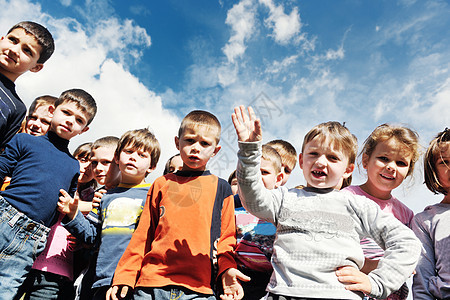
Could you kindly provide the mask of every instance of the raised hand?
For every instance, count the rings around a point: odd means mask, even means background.
[[[232,121],[236,131],[238,137],[238,141],[245,142],[253,142],[262,140],[262,132],[260,120],[256,117],[252,107],[248,107],[248,113],[246,112],[245,107],[241,105],[240,107],[235,107],[234,112],[232,115]]]

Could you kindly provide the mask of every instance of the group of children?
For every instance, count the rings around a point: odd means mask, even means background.
[[[287,141],[275,140],[262,146],[262,127],[252,108],[235,107],[232,119],[238,138],[238,164],[228,183],[207,171],[207,162],[220,151],[221,124],[213,114],[199,110],[191,111],[182,121],[174,143],[180,152],[169,160],[163,175],[150,184],[145,182],[146,176],[156,168],[160,155],[160,146],[154,134],[147,129],[129,130],[120,138],[108,136],[79,146],[72,156],[68,150],[69,139],[87,131],[97,111],[95,100],[83,89],[69,89],[58,97],[42,96],[34,100],[25,119],[25,106],[15,92],[14,81],[26,71],[38,72],[54,50],[52,35],[40,24],[21,21],[0,39],[0,145],[0,179],[4,182],[0,196],[0,299],[242,299],[363,299],[406,299],[408,292],[405,282],[413,273],[413,299],[448,299],[450,295],[449,245],[450,130],[441,131],[431,143],[425,155],[425,183],[432,192],[444,194],[444,199],[414,217],[412,211],[391,194],[411,174],[420,154],[417,133],[403,126],[380,125],[365,140],[361,154],[361,165],[367,172],[367,181],[358,187],[350,185],[358,150],[357,139],[339,122],[326,122],[313,127],[304,138],[298,162],[307,184],[288,190],[285,185],[297,162],[296,149]]]

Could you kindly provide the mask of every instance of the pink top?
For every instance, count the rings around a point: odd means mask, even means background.
[[[379,199],[372,196],[362,190],[360,186],[350,186],[343,189],[344,192],[349,192],[353,194],[364,196],[370,199],[375,202],[380,206],[381,210],[392,214],[400,221],[406,226],[410,227],[411,221],[414,215],[412,210],[410,209],[396,198],[392,196],[390,199],[386,200]],[[384,252],[373,240],[367,239],[362,239],[361,243],[365,256],[372,259],[379,258],[383,256]]]
[[[73,253],[69,245],[68,236],[71,234],[61,225],[61,221],[64,215],[60,215],[58,220],[51,228],[44,251],[39,255],[33,265],[33,269],[44,271],[55,274],[64,276],[73,281]]]

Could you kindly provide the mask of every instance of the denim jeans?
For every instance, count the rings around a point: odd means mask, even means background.
[[[0,292],[0,299],[12,299],[25,279],[27,274],[30,270],[36,257],[44,250],[48,233],[50,229],[30,219],[13,207],[0,195]]]
[[[199,294],[182,287],[174,286],[169,286],[161,288],[154,288],[136,287],[133,299],[138,300],[189,300],[193,299],[200,300],[216,300],[216,297],[213,295]]]
[[[39,300],[43,299],[50,300],[74,300],[74,290],[72,282],[67,277],[43,271],[32,269],[28,275],[24,283],[19,290],[19,293],[15,299],[22,299],[21,296],[25,294],[23,300]]]

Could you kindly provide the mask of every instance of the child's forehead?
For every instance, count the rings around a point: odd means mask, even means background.
[[[24,29],[20,27],[16,28],[15,28],[8,33],[7,36],[21,36],[28,37],[28,43],[29,45],[34,47],[40,52],[42,48],[35,36],[33,34],[29,33]]]
[[[216,127],[208,125],[202,124],[191,124],[193,125],[188,126],[183,130],[182,135],[185,136],[189,135],[198,136],[211,139],[215,139],[216,138],[218,134],[218,130]]]
[[[102,145],[97,147],[91,151],[91,156],[106,156],[110,154],[114,155],[115,149],[116,151],[116,146],[108,145]]]

